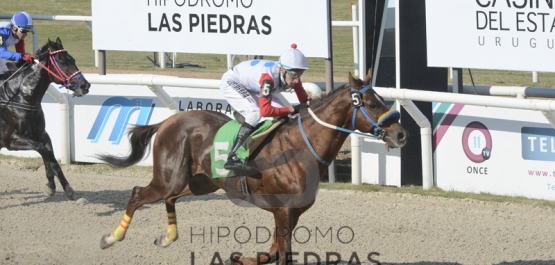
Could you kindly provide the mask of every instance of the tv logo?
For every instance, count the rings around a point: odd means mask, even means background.
[[[487,127],[483,124],[477,121],[473,121],[466,126],[463,132],[462,139],[462,145],[465,155],[473,162],[477,163],[481,163],[487,160],[491,157],[492,145],[492,137]]]
[[[119,109],[119,113],[108,140],[114,145],[118,145],[122,139],[130,119],[134,112],[139,111],[139,114],[136,123],[138,125],[147,125],[152,115],[154,108],[153,99],[142,98],[130,99],[123,97],[111,97],[104,102],[87,137],[93,143],[97,143],[99,140],[104,130],[111,115],[114,111]]]

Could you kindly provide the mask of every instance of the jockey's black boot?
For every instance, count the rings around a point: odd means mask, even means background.
[[[247,139],[250,135],[254,128],[253,126],[247,123],[243,123],[241,128],[239,130],[238,134],[236,138],[233,146],[229,154],[227,161],[224,166],[225,169],[230,170],[244,170],[249,171],[250,167],[246,165],[237,157],[236,153],[241,146]]]

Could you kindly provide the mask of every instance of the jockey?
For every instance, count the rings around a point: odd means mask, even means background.
[[[28,33],[33,31],[33,21],[30,15],[25,12],[16,12],[13,16],[10,22],[0,22],[0,74],[9,70],[6,64],[6,60],[17,61],[25,61],[31,64],[36,57],[38,56],[25,53],[25,45],[24,40]],[[12,52],[7,48],[13,45],[15,45],[16,52]]]
[[[224,97],[233,108],[244,116],[245,120],[241,127],[230,152],[224,168],[229,170],[236,169],[245,169],[244,165],[236,155],[236,153],[240,147],[246,140],[259,122],[264,117],[283,117],[296,112],[295,108],[291,106],[286,106],[273,94],[294,89],[300,104],[308,102],[308,96],[302,85],[300,78],[304,72],[308,68],[306,59],[302,52],[298,50],[296,44],[292,44],[290,48],[281,55],[278,62],[266,60],[255,60],[245,61],[240,63],[229,70],[223,75],[220,86],[222,92]]]

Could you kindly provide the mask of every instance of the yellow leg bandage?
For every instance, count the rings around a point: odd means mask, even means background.
[[[120,241],[124,239],[125,235],[126,232],[129,226],[131,219],[127,214],[125,214],[120,224],[115,230],[113,233],[113,237],[117,240]]]
[[[178,236],[176,220],[176,214],[175,212],[171,212],[169,213],[168,214],[168,228],[166,238],[167,236],[167,240],[171,241],[175,241],[176,240]]]

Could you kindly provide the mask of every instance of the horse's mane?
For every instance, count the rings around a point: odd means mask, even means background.
[[[46,54],[49,48],[52,48],[52,51],[63,49],[63,46],[55,41],[51,41],[49,38],[48,40],[40,49],[36,51],[36,54],[40,56]]]
[[[310,102],[309,106],[311,109],[315,109],[325,104],[326,104],[337,95],[346,89],[350,88],[350,84],[347,83],[342,85],[335,89],[329,92],[323,92],[320,94],[315,98],[310,100]],[[285,125],[289,124],[291,126],[298,126],[297,123],[296,118],[294,119],[289,119],[289,120]],[[305,116],[310,115],[307,111],[302,111],[300,115],[301,115],[303,119]],[[301,109],[306,109],[306,107],[302,107]]]
[[[346,83],[342,85],[329,92],[323,92],[320,94],[315,98],[310,100],[310,102],[309,107],[314,110],[315,109],[325,104],[326,104],[337,95],[343,91],[352,87],[349,83]],[[365,82],[361,79],[355,78],[354,81],[360,86],[364,86]],[[288,123],[292,126],[297,126],[297,122],[296,119],[290,119]],[[303,119],[306,115],[310,115],[307,111],[303,111],[301,115]],[[302,107],[301,109],[306,109],[306,107]]]
[[[310,108],[315,109],[327,102],[341,91],[348,87],[350,85],[346,84],[345,84],[329,92],[323,92],[317,97],[315,99],[311,99],[309,104]]]
[[[35,54],[40,55],[44,53],[48,50],[50,41],[49,41],[40,48],[35,52],[37,53]]]
[[[336,88],[330,92],[325,92],[321,94],[316,98],[311,100],[310,103],[310,108],[315,109],[327,102],[337,94],[345,89],[349,88],[352,86],[348,83],[346,83]],[[358,85],[363,86],[365,85],[364,81],[360,79],[356,78],[354,80]]]

